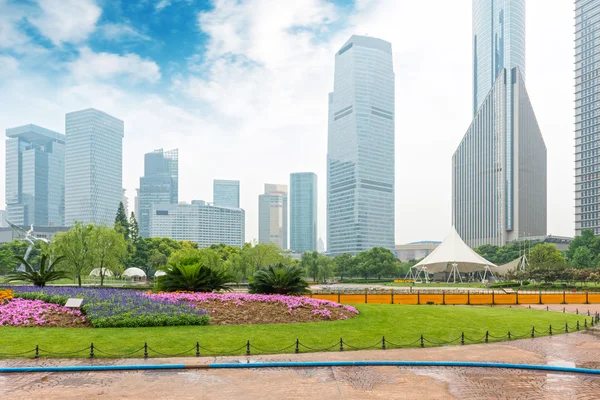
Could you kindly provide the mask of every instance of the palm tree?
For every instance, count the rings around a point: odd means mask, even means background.
[[[56,267],[64,258],[63,256],[58,257],[50,262],[47,254],[43,254],[41,258],[39,268],[35,268],[27,261],[22,257],[18,256],[14,257],[25,267],[25,271],[15,271],[7,275],[7,281],[22,281],[29,282],[38,287],[44,287],[49,282],[55,281],[63,278],[67,278],[70,275],[65,271],[60,271],[55,269]]]
[[[294,266],[288,266],[281,263],[272,265],[259,270],[254,274],[253,279],[249,285],[249,293],[272,294],[301,294],[307,291],[308,284],[303,278],[304,269]]]
[[[180,263],[167,266],[163,269],[167,274],[157,278],[158,288],[163,291],[176,291],[211,292],[217,290],[229,290],[226,284],[234,280],[227,272],[220,270],[214,270],[206,266],[199,264],[178,264]]]

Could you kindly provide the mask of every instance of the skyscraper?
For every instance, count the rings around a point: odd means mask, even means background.
[[[599,164],[600,130],[600,38],[600,0],[575,0],[575,22],[576,28],[575,47],[576,51],[575,62],[575,174],[576,178],[575,191],[575,229],[578,236],[585,229],[593,229],[596,235],[600,234],[600,168]]]
[[[290,250],[301,253],[309,251],[311,252],[317,250],[317,175],[313,173],[308,172],[306,173],[292,173],[290,176]]]
[[[259,196],[259,243],[274,243],[283,249],[287,249],[288,243],[287,234],[288,236],[288,213],[287,209],[288,203],[288,189],[287,185],[271,184],[265,184],[265,193]]]
[[[65,193],[64,172],[65,150],[65,135],[31,124],[6,130],[7,139],[6,144],[6,211],[8,221],[18,225],[53,226],[64,226]]]
[[[87,109],[66,114],[65,192],[65,224],[69,226],[76,222],[113,225],[118,207],[122,197],[122,141],[124,134],[124,122],[97,109]]]
[[[391,44],[380,39],[362,36],[352,36],[335,55],[334,92],[329,94],[328,150],[327,161],[327,250],[332,255],[346,253],[354,254],[378,246],[387,248],[393,251],[395,243],[395,97]]]
[[[213,202],[215,206],[223,207],[236,208],[240,208],[240,182],[237,180],[219,180],[215,179],[213,182]]]
[[[153,204],[178,204],[178,149],[167,151],[159,149],[145,155],[144,172],[144,176],[140,178],[140,186],[138,194],[139,210],[138,220],[140,236],[145,237],[150,237],[150,217],[153,208]]]
[[[215,244],[226,244],[232,246],[241,247],[245,240],[245,210],[238,208],[221,207],[210,205],[201,200],[194,200],[189,204],[182,203],[176,204],[153,204],[150,222],[150,237],[166,237],[176,240],[187,240],[197,243],[201,249]]]
[[[473,248],[484,244],[503,245],[507,242],[525,237],[545,235],[547,226],[546,173],[546,148],[524,83],[525,57],[525,0],[473,0],[473,99],[474,119],[452,158],[453,223],[463,240]]]

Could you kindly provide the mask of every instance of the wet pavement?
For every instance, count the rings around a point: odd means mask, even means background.
[[[21,399],[113,399],[254,399],[414,399],[596,399],[600,397],[600,376],[576,375],[490,368],[327,367],[323,368],[281,368],[225,370],[221,369],[202,370],[11,374],[0,374],[0,398]],[[218,362],[297,361],[413,360],[448,361],[479,361],[542,364],[600,369],[600,327],[587,331],[500,343],[433,348],[274,355],[243,357],[217,357],[195,358],[94,360],[26,359],[0,360],[0,366],[119,365],[169,363],[206,364]]]

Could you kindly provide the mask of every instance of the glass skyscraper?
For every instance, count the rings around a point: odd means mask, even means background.
[[[223,207],[236,208],[240,208],[240,182],[237,180],[219,180],[215,179],[213,182],[213,202],[215,206]]]
[[[290,176],[290,250],[301,253],[309,251],[311,252],[317,250],[317,175],[313,173],[308,172],[306,173],[292,173]]]
[[[264,190],[264,194],[259,195],[259,243],[276,243],[281,249],[286,250],[288,245],[288,189],[287,185],[275,184],[265,184]]]
[[[17,225],[53,226],[64,226],[65,193],[64,178],[65,138],[63,134],[31,124],[19,127],[7,129],[5,182],[6,188],[6,219]]]
[[[352,36],[335,55],[334,90],[329,96],[328,151],[327,160],[327,249],[329,254],[335,255],[344,253],[355,254],[377,246],[394,250],[395,241],[395,88],[391,44],[381,39],[362,36]]]
[[[138,219],[140,236],[145,237],[150,237],[150,218],[152,211],[153,204],[178,204],[178,149],[167,151],[159,149],[145,155],[144,172],[144,176],[140,178],[140,186],[138,194],[138,202],[139,212]]]
[[[93,109],[86,109],[66,114],[65,194],[65,224],[70,227],[75,221],[113,226],[119,204],[122,198],[122,141],[124,134],[124,122],[101,111]]]
[[[575,191],[575,226],[576,234],[580,235],[583,229],[592,229],[596,235],[600,235],[600,61],[600,0],[575,0],[575,7],[575,36],[575,144],[575,174],[576,178]]]
[[[473,0],[473,101],[474,119],[452,158],[453,170],[453,223],[463,240],[473,248],[484,244],[503,245],[509,241],[527,237],[545,235],[547,226],[547,183],[546,148],[524,83],[525,57],[525,0]]]

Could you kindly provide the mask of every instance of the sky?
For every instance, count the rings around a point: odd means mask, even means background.
[[[179,149],[179,201],[212,200],[212,179],[236,179],[241,181],[241,207],[246,210],[246,241],[258,238],[258,197],[265,183],[289,184],[289,173],[310,171],[318,174],[319,206],[319,235],[326,243],[327,98],[333,87],[334,55],[352,34],[373,36],[392,42],[396,90],[396,243],[444,239],[451,227],[451,158],[472,119],[471,0],[304,0],[284,1],[261,0],[0,0],[0,130],[31,123],[64,133],[65,113],[94,107],[125,121],[123,149],[123,181],[133,210],[133,198],[143,171],[143,155],[156,149]],[[574,8],[572,0],[527,0],[526,85],[548,150],[548,234],[570,236],[574,235]],[[4,177],[4,139],[0,143],[0,176]],[[0,198],[4,198],[4,185],[0,185]]]

